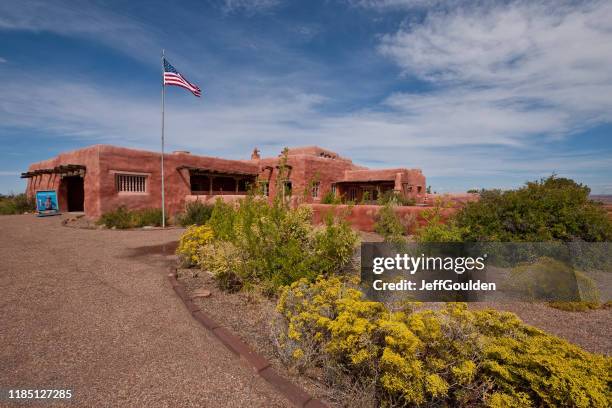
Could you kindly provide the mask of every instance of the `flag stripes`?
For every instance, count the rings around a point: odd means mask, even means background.
[[[196,97],[201,97],[201,92],[200,88],[196,85],[191,83],[184,77],[164,58],[163,62],[164,68],[163,84],[166,85],[178,86],[188,90],[193,93]]]

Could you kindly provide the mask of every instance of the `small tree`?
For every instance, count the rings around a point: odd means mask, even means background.
[[[374,227],[376,232],[382,236],[385,242],[400,243],[405,242],[404,233],[405,235],[405,229],[394,209],[396,206],[389,202],[388,201],[380,210],[376,218],[376,222]]]

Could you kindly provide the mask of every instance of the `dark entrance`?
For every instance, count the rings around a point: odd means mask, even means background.
[[[68,212],[80,212],[84,211],[84,181],[83,177],[79,176],[69,176],[63,178],[66,188],[67,206]]]

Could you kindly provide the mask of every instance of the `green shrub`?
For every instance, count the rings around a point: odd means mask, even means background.
[[[337,197],[335,193],[331,191],[329,191],[323,195],[321,202],[323,204],[340,204],[342,200],[338,197]]]
[[[128,210],[125,206],[121,206],[114,210],[103,214],[97,222],[98,225],[104,225],[108,228],[126,229],[133,228],[137,228],[147,226],[162,226],[162,213],[161,209]]]
[[[331,215],[326,218],[325,228],[316,229],[312,236],[312,249],[313,264],[311,268],[321,274],[329,275],[330,273],[340,271],[344,266],[348,265],[352,259],[357,238],[355,233],[346,220],[335,220]]]
[[[203,225],[207,223],[211,216],[213,210],[213,206],[204,204],[198,201],[194,201],[187,204],[185,213],[181,214],[178,218],[178,220],[181,226],[186,227],[192,225]]]
[[[132,213],[125,206],[119,206],[116,210],[109,212],[103,214],[97,222],[97,224],[106,226],[106,227],[110,228],[114,227],[120,229],[125,229],[133,227],[133,217]]]
[[[145,209],[133,211],[134,219],[134,223],[135,227],[152,226],[160,227],[162,224],[162,213],[161,209]]]
[[[356,235],[347,223],[328,218],[325,227],[316,228],[311,225],[312,212],[309,207],[289,208],[280,200],[275,200],[273,204],[249,196],[233,207],[218,201],[215,206],[209,223],[215,238],[214,244],[202,249],[206,255],[201,256],[200,266],[214,273],[222,287],[236,289],[243,287],[257,287],[267,294],[274,294],[281,287],[302,278],[313,280],[320,275],[327,275],[340,272],[350,262],[357,239]],[[227,242],[232,245],[224,245],[222,251],[217,251],[221,242]],[[240,260],[232,259],[236,254],[240,254]]]
[[[425,243],[459,242],[463,241],[463,234],[466,229],[458,227],[453,218],[445,222],[443,221],[441,211],[444,206],[439,200],[431,209],[425,210],[422,214],[422,216],[425,220],[425,225],[417,230],[417,241]]]
[[[439,310],[422,310],[411,306],[402,311],[391,312],[381,303],[364,300],[360,292],[343,284],[336,278],[317,280],[314,284],[302,279],[284,290],[278,302],[279,322],[278,342],[280,355],[286,363],[300,370],[316,370],[336,392],[353,391],[338,389],[343,384],[351,384],[357,388],[374,383],[376,406],[476,406],[507,407],[530,406],[575,407],[607,407],[609,403],[612,359],[586,352],[574,345],[522,323],[514,314],[492,310],[470,311],[464,303],[449,303]]]
[[[599,292],[594,281],[582,272],[574,270],[573,266],[558,260],[547,257],[542,257],[534,262],[522,264],[512,269],[506,285],[524,299],[530,301],[544,300],[574,302],[581,301],[599,304]]]
[[[393,208],[397,207],[389,202],[387,202],[379,211],[376,217],[376,221],[374,225],[375,232],[376,232],[382,236],[385,242],[398,243],[406,242],[404,236],[406,231],[405,227],[400,220]]]
[[[612,240],[612,223],[602,205],[589,199],[590,188],[569,179],[553,176],[537,181],[529,182],[522,188],[503,192],[499,190],[482,190],[478,201],[468,203],[445,224],[437,223],[421,231],[423,241],[448,238],[454,240],[473,242],[486,241],[509,242],[583,241],[590,242],[604,242]]]
[[[369,191],[364,191],[362,195],[362,197],[360,203],[361,205],[368,204],[371,199]]]
[[[389,190],[379,194],[377,200],[377,204],[383,206],[388,204],[406,206],[410,206],[415,205],[416,201],[412,198],[407,198],[397,192],[393,190]]]
[[[590,189],[569,179],[552,176],[542,180],[528,183],[520,189],[502,192],[497,190],[481,191],[479,201],[469,203],[457,214],[456,219],[459,227],[466,227],[463,236],[465,241],[535,242],[580,240],[590,242],[612,241],[612,223],[601,205],[589,200]]]
[[[234,237],[234,221],[236,214],[235,210],[231,205],[224,202],[221,198],[217,198],[209,219],[208,224],[212,229],[216,239],[225,240],[232,240]]]
[[[547,303],[549,306],[557,309],[572,312],[584,312],[589,310],[593,310],[602,308],[601,304],[597,302],[578,301],[572,302],[555,301]]]
[[[21,214],[28,212],[33,212],[36,208],[34,200],[30,199],[27,195],[22,193],[22,194],[4,196],[0,194],[0,215]]]

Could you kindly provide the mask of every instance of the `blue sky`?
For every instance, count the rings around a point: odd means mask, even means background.
[[[283,146],[320,145],[352,158],[356,163],[376,167],[421,167],[434,191],[458,192],[473,188],[508,188],[555,173],[590,185],[594,193],[612,193],[612,1],[567,1],[357,0],[331,1],[240,0],[179,2],[169,8],[167,2],[25,1],[0,3],[0,73],[4,79],[0,99],[0,193],[23,191],[25,184],[18,176],[31,162],[49,158],[60,152],[98,143],[158,150],[160,127],[160,51],[164,47],[171,63],[205,92],[200,100],[181,88],[168,88],[166,102],[166,131],[168,150],[186,149],[198,154],[247,159],[255,145],[266,155],[277,155]]]

